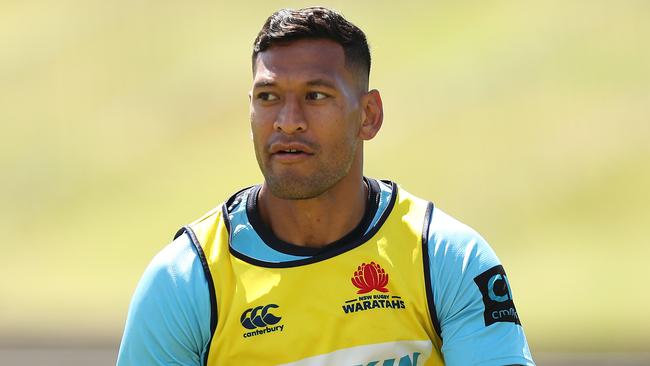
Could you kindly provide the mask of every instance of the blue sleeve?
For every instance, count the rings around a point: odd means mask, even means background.
[[[440,327],[442,339],[442,352],[447,366],[468,365],[495,366],[514,365],[534,365],[523,329],[520,324],[514,305],[507,276],[494,252],[478,233],[436,208],[433,212],[430,225],[428,249],[429,253],[431,282],[436,312]]]
[[[156,255],[145,271],[132,298],[117,361],[117,366],[144,365],[202,365],[210,337],[210,305],[208,284],[196,250],[187,235],[182,235]]]

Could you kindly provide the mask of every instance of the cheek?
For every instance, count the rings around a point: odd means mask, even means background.
[[[249,116],[250,120],[251,130],[255,131],[256,130],[262,131],[263,130],[273,129],[273,124],[276,119],[278,111],[277,108],[256,108],[252,106],[251,107]]]
[[[251,133],[252,141],[257,154],[263,150],[266,143],[266,140],[263,133],[254,127],[254,124],[252,124]]]
[[[326,112],[321,110],[315,117],[319,121],[318,125],[322,132],[327,138],[331,145],[338,146],[345,146],[355,142],[359,135],[360,119],[360,115],[359,111],[346,109],[344,106],[334,106]]]
[[[258,119],[254,114],[251,114],[250,119],[250,134],[256,154],[259,154],[259,151],[263,149],[265,143],[265,139],[263,130],[262,125]]]
[[[330,134],[341,134],[342,130],[351,123],[351,116],[352,112],[347,109],[345,105],[334,102],[325,106],[313,107],[308,106],[303,108],[305,117],[309,123],[309,128],[326,130]]]
[[[251,110],[250,117],[250,124],[251,132],[254,138],[257,136],[261,135],[266,128],[267,122],[264,122],[268,119],[262,114],[254,110]]]
[[[344,118],[343,122],[344,126],[344,135],[347,143],[356,143],[360,136],[361,121],[362,113],[357,110],[348,111]]]
[[[261,134],[254,127],[254,121],[251,124],[251,136],[253,145],[253,149],[255,154],[256,159],[260,168],[264,169],[264,166],[266,166],[266,162],[267,157],[264,153],[266,144],[265,140]]]

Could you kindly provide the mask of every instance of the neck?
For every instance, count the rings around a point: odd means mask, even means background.
[[[363,180],[361,172],[357,174],[350,174],[325,193],[315,198],[300,200],[288,200],[279,198],[273,195],[265,184],[260,191],[258,199],[258,209],[262,220],[273,232],[275,236],[284,241],[299,246],[318,248],[323,247],[341,238],[350,232],[361,222],[366,209],[368,193],[368,188]]]

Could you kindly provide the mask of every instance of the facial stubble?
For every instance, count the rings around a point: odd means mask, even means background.
[[[274,171],[271,161],[272,157],[268,156],[266,160],[261,156],[260,150],[256,148],[256,157],[261,171],[265,178],[265,183],[273,195],[279,198],[289,200],[302,200],[315,198],[323,195],[349,174],[357,152],[358,142],[355,136],[346,136],[345,140],[335,146],[330,147],[331,152],[329,156],[324,155],[320,145],[313,145],[316,154],[306,159],[326,159],[315,161],[316,165],[310,174],[299,173],[297,168],[292,170],[291,166],[285,167],[282,172]]]

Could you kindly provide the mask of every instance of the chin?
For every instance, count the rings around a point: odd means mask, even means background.
[[[282,199],[291,200],[299,200],[312,199],[321,196],[337,184],[341,180],[330,176],[326,177],[321,174],[315,174],[308,176],[285,176],[281,177],[273,176],[267,176],[265,180],[270,192],[275,196]]]
[[[323,187],[318,187],[308,184],[303,184],[294,180],[285,183],[275,182],[269,182],[267,179],[267,184],[272,194],[279,198],[287,200],[302,200],[315,198],[321,195],[327,191],[329,187],[321,188]]]

